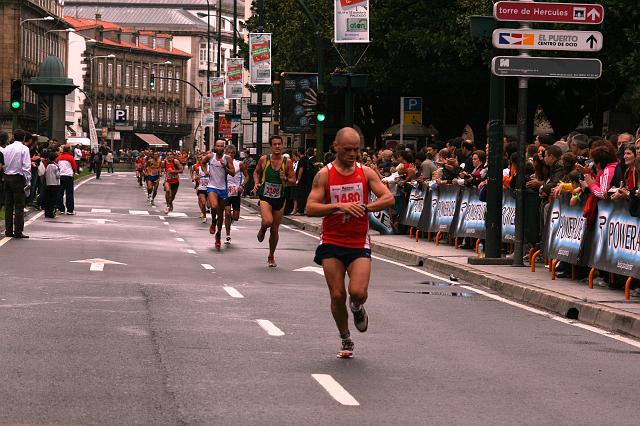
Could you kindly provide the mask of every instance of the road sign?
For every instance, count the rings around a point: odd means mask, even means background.
[[[564,78],[585,79],[596,79],[600,77],[602,73],[602,65],[601,61],[597,59],[575,58],[530,57],[514,56],[498,56],[493,58],[492,63],[492,71],[495,75],[500,76],[535,77]]]
[[[554,3],[506,1],[500,1],[494,4],[494,16],[501,21],[547,22],[562,23],[585,24],[602,24],[604,17],[604,9],[602,5],[596,4]]]
[[[242,122],[240,117],[233,117],[231,123],[231,133],[234,134],[241,134],[243,133],[243,129]]]
[[[402,115],[401,120],[402,124],[422,124],[422,115],[423,99],[420,97],[401,97],[401,105]]]
[[[596,31],[566,31],[544,30],[532,30],[528,29],[524,30],[498,29],[493,32],[492,40],[494,48],[504,49],[541,50],[576,51],[596,52],[601,50],[603,42],[603,37],[601,33]]]
[[[115,109],[114,112],[114,123],[117,124],[126,124],[128,120],[127,111],[126,109]]]

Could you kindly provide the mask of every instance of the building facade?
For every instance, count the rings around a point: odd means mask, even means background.
[[[67,65],[67,44],[68,34],[65,30],[69,28],[63,18],[63,0],[1,0],[0,5],[0,47],[3,57],[0,63],[0,129],[10,132],[14,126],[34,133],[38,132],[39,115],[37,95],[26,86],[32,77],[36,77],[41,64],[48,55],[57,56],[66,67]],[[20,79],[23,84],[22,109],[17,112],[12,112],[9,107],[11,94],[11,80]]]
[[[139,135],[152,134],[167,142],[172,149],[181,149],[185,139],[192,134],[193,126],[187,119],[186,93],[185,84],[179,81],[185,77],[190,54],[174,47],[172,35],[127,28],[104,20],[98,15],[93,19],[66,17],[67,22],[76,30],[75,34],[84,38],[86,47],[82,59],[84,70],[82,87],[86,96],[82,110],[91,108],[99,136],[115,140],[114,147],[133,148],[144,148],[145,144]],[[116,111],[126,111],[127,120],[115,123]],[[83,130],[88,128],[87,114],[83,114]],[[152,75],[156,83],[152,85]]]

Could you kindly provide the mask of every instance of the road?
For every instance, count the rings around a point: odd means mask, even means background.
[[[640,346],[547,318],[469,289],[440,278],[423,269],[413,269],[375,258],[369,299],[370,331],[361,335],[352,327],[356,348],[354,360],[336,360],[339,338],[330,314],[327,286],[312,260],[317,239],[290,227],[282,229],[276,269],[266,268],[267,246],[255,240],[259,217],[247,209],[233,231],[233,245],[215,253],[207,224],[200,224],[194,192],[184,179],[171,218],[148,206],[132,174],[119,173],[83,183],[76,191],[77,215],[35,220],[26,230],[30,240],[0,240],[0,360],[0,424],[153,425],[447,424],[536,425],[547,424],[636,425]]]

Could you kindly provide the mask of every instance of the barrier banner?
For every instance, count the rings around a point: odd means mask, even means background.
[[[435,212],[436,211],[439,198],[439,190],[437,187],[433,188],[429,187],[428,191],[425,193],[425,197],[423,211],[418,224],[419,229],[424,232],[434,232],[436,225],[435,221],[436,217]]]
[[[392,220],[390,213],[388,209],[386,209],[376,212],[368,212],[369,220],[369,224],[370,228],[375,230],[379,232],[383,235],[391,235],[395,233]],[[374,202],[378,198],[370,191],[369,198],[369,203]]]
[[[444,232],[449,233],[456,213],[457,208],[458,195],[461,188],[457,185],[440,185],[437,190],[439,192],[437,202],[431,213],[433,217],[432,223],[433,227],[432,232]]]
[[[418,226],[423,214],[424,201],[426,193],[429,188],[425,185],[418,185],[412,189],[410,195],[408,203],[404,213],[400,218],[400,223],[407,226],[414,227]]]
[[[593,230],[595,242],[589,265],[596,268],[625,276],[631,276],[635,278],[640,278],[640,219],[630,215],[628,202],[619,200],[615,201],[606,200],[599,200],[597,220]]]
[[[582,216],[586,200],[585,196],[581,202],[574,206],[570,205],[571,194],[567,193],[563,193],[553,201],[549,209],[545,231],[544,240],[545,254],[551,259],[555,259],[582,266],[587,266],[589,259],[590,250],[592,238],[592,233],[587,233],[586,224],[586,219]]]
[[[462,196],[459,203],[459,210],[453,225],[452,226],[452,231],[457,238],[468,237],[484,239],[486,235],[486,226],[485,219],[487,207],[485,202],[480,201],[479,196],[479,190],[474,187],[466,188],[462,191]]]
[[[504,189],[503,192],[502,223],[502,241],[506,243],[513,243],[515,239],[515,222],[516,202],[513,195],[509,189]]]

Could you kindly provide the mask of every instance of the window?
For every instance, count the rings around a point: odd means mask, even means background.
[[[148,69],[146,68],[143,69],[142,80],[142,89],[146,91],[147,89],[148,91]]]
[[[154,108],[150,108],[150,121],[153,122],[154,122],[155,118],[155,110]]]
[[[173,78],[173,73],[170,69],[168,72],[167,78],[168,76],[169,80],[167,80],[167,91],[170,92],[172,91],[172,80],[169,79]]]
[[[109,63],[108,65],[107,63],[107,85],[108,87],[112,87],[113,83],[113,64]]]
[[[139,88],[140,66],[136,66],[134,72],[134,88]]]
[[[98,103],[97,108],[97,115],[98,119],[102,119],[103,115],[103,105],[102,103]]]
[[[206,66],[207,58],[207,43],[205,42],[199,44],[199,62],[205,64]],[[213,43],[209,45],[209,53],[211,61],[214,58],[213,51]]]
[[[116,85],[119,89],[122,85],[122,65],[120,64],[119,63],[116,67]]]
[[[139,108],[138,106],[134,106],[134,111],[133,120],[136,126],[138,124],[139,118]]]
[[[125,87],[130,87],[131,77],[131,66],[127,66],[126,68],[125,75]]]
[[[147,123],[147,108],[148,107],[144,106],[142,108],[142,123],[145,124]]]
[[[99,62],[98,65],[98,71],[97,80],[98,80],[97,84],[100,86],[104,85],[103,84],[104,65],[104,63],[103,62]]]
[[[175,92],[178,93],[180,92],[180,87],[181,83],[180,81],[176,81],[175,86]],[[180,72],[178,71],[176,71],[176,79],[180,79]]]
[[[158,82],[159,86],[159,90],[162,91],[163,91],[163,89],[164,83],[163,85],[165,74],[164,70],[160,70],[160,78]]]
[[[175,110],[175,123],[176,127],[178,126],[179,122],[179,111],[177,107]]]
[[[169,126],[171,122],[171,107],[167,107],[166,114],[166,121]]]
[[[159,123],[163,123],[164,122],[164,118],[163,109],[164,108],[160,107],[158,112],[159,122]]]
[[[110,123],[112,122],[114,118],[113,113],[112,104],[108,103],[107,105],[106,114],[107,114],[106,119],[108,123]]]

